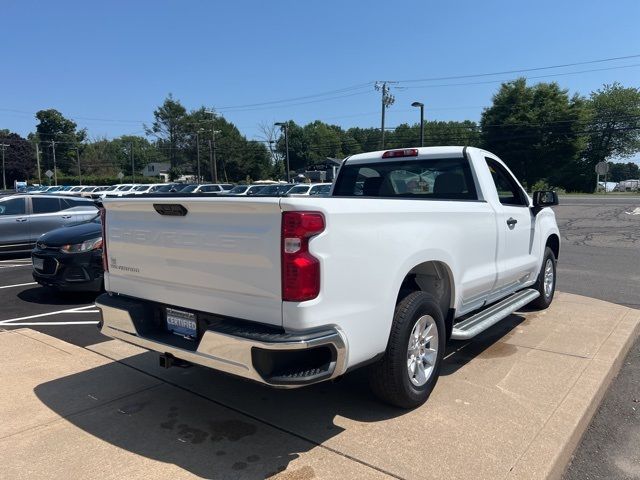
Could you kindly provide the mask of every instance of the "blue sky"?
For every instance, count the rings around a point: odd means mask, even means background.
[[[419,113],[409,106],[413,100],[424,101],[428,119],[448,120],[477,119],[501,81],[514,78],[517,74],[412,83],[403,80],[456,76],[532,68],[640,54],[640,1],[620,0],[615,2],[564,0],[459,2],[395,1],[233,1],[69,1],[47,2],[4,0],[0,40],[3,50],[0,80],[0,126],[24,135],[35,129],[34,111],[54,107],[87,129],[91,138],[142,133],[142,123],[152,120],[152,112],[170,92],[188,108],[214,107],[251,139],[260,137],[259,124],[290,119],[302,124],[317,119],[345,126],[379,126],[379,95],[368,82],[379,80],[399,80],[393,91],[397,101],[388,111],[387,126],[416,121]],[[530,81],[556,81],[572,92],[586,94],[606,83],[618,81],[627,86],[640,86],[640,57],[622,60],[531,72],[525,76],[556,75]],[[231,108],[337,91],[341,92],[289,102]],[[586,72],[613,67],[623,68]]]

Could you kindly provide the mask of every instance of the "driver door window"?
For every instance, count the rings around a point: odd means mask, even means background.
[[[521,206],[528,206],[528,201],[526,201],[521,189],[513,179],[511,175],[497,162],[488,158],[486,160],[498,193],[499,200],[502,205]]]

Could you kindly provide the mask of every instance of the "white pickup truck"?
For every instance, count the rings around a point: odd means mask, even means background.
[[[552,191],[535,192],[532,200],[500,159],[485,150],[465,147],[432,147],[381,151],[355,155],[344,160],[329,197],[248,197],[152,195],[104,200],[103,220],[106,293],[95,301],[103,314],[99,327],[104,334],[160,353],[160,363],[167,367],[180,363],[198,364],[277,387],[296,387],[336,378],[355,368],[368,366],[373,391],[387,402],[407,409],[426,401],[437,380],[447,339],[469,339],[527,304],[545,309],[553,300],[560,236],[551,205],[557,205],[557,195]]]

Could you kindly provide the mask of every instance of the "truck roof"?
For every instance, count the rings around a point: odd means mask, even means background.
[[[382,150],[352,155],[344,161],[349,164],[368,163],[378,161],[403,161],[409,158],[434,158],[450,156],[461,156],[465,147],[461,146],[440,146],[436,147],[412,147],[393,149]],[[383,158],[384,152],[399,151],[402,150],[416,150],[418,154],[414,155],[401,156],[397,157]]]

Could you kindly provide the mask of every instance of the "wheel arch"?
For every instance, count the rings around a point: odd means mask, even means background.
[[[545,248],[548,247],[552,250],[556,259],[556,261],[559,257],[560,244],[560,240],[558,235],[554,233],[553,233],[548,236],[545,244]]]
[[[412,267],[405,275],[398,290],[396,304],[412,292],[417,291],[422,291],[432,295],[440,307],[444,318],[447,331],[447,339],[450,337],[453,324],[453,320],[455,311],[455,285],[454,276],[451,268],[446,262],[439,260],[428,260],[420,263]]]

